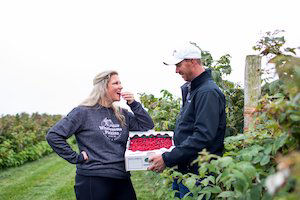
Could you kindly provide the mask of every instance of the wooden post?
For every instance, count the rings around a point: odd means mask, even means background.
[[[249,55],[247,56],[246,57],[246,61],[244,79],[244,131],[248,131],[249,125],[252,121],[253,115],[259,99],[261,95],[261,56],[255,55]]]

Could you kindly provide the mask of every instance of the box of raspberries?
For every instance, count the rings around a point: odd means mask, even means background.
[[[158,132],[152,130],[144,132],[137,131],[129,132],[129,136],[125,153],[125,166],[127,171],[140,170],[146,170],[150,164],[148,160],[151,155],[157,154],[161,154],[167,151],[171,151],[174,147],[173,136],[173,132],[169,131],[162,131]]]

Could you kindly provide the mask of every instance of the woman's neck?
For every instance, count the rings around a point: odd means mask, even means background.
[[[99,103],[101,106],[108,108],[112,107],[112,102],[107,100],[101,99]]]

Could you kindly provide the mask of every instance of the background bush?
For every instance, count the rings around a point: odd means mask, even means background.
[[[22,114],[10,115],[5,115],[0,118],[0,168],[13,167],[21,165],[26,162],[36,160],[39,158],[52,152],[52,150],[45,140],[46,134],[50,127],[56,123],[62,117],[59,115],[51,115],[34,113],[30,115],[26,113],[20,113]]]

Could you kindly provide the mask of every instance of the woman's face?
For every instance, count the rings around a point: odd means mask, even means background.
[[[115,101],[120,101],[121,93],[121,91],[123,88],[119,79],[118,75],[112,75],[110,78],[109,83],[108,81],[107,93],[107,97],[110,99],[114,102]]]

